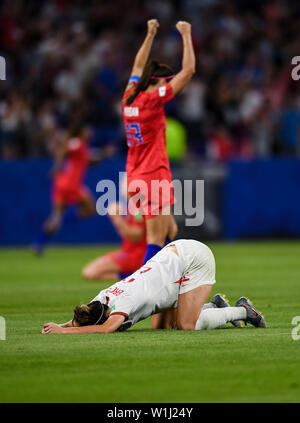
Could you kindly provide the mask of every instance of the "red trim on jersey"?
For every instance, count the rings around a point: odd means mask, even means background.
[[[121,315],[127,318],[128,318],[128,314],[120,312],[114,312],[112,313],[111,313],[109,317],[113,315]]]

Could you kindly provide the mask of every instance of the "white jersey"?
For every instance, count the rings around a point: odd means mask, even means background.
[[[130,321],[132,325],[150,316],[150,315],[176,307],[181,279],[183,275],[183,271],[182,264],[177,254],[170,250],[163,249],[152,258],[143,266],[137,271],[130,276],[101,291],[92,301],[99,301],[104,304],[107,304],[111,311],[110,316],[118,314],[125,316],[126,320]]]
[[[148,317],[153,314],[177,307],[178,295],[194,289],[201,285],[215,283],[215,264],[212,252],[207,246],[197,241],[191,240],[178,240],[168,244],[177,246],[178,255],[169,248],[164,248],[159,252],[137,271],[125,279],[118,282],[106,289],[102,291],[92,300],[107,304],[110,309],[110,316],[118,314],[123,315],[128,327]]]

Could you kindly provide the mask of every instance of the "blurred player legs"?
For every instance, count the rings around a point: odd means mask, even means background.
[[[108,215],[116,230],[122,239],[122,245],[120,250],[109,253],[94,260],[85,266],[82,272],[83,277],[88,281],[95,280],[110,280],[108,279],[118,280],[123,279],[133,273],[142,266],[146,248],[146,234],[145,221],[143,217],[138,211],[134,214],[128,213],[125,219],[121,213],[121,207],[119,203],[113,203],[108,209]]]
[[[84,121],[78,120],[74,120],[68,132],[55,151],[54,164],[52,172],[54,178],[52,196],[53,209],[51,214],[44,225],[43,229],[36,242],[34,248],[36,254],[40,255],[42,254],[46,243],[60,228],[63,223],[69,221],[73,221],[82,218],[86,218],[95,214],[95,206],[93,198],[89,190],[83,184],[89,162],[89,151],[87,145],[87,141],[89,137],[89,130]]]
[[[43,229],[36,242],[34,249],[37,255],[42,255],[45,245],[50,238],[56,234],[64,223],[75,221],[79,219],[87,218],[93,216],[95,213],[95,204],[92,196],[89,191],[86,187],[82,187],[78,203],[74,205],[63,202],[54,203],[53,210],[50,216],[45,223]]]

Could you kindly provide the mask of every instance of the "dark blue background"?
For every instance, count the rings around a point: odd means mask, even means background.
[[[300,161],[293,159],[271,159],[273,160],[235,161],[229,164],[223,195],[223,234],[226,239],[237,239],[261,237],[279,237],[300,236]],[[51,192],[51,179],[48,175],[51,168],[51,162],[47,160],[26,160],[11,162],[0,162],[0,245],[27,245],[34,242],[45,219],[49,215],[51,208],[50,196]],[[108,218],[97,215],[90,219],[66,223],[58,234],[53,238],[52,243],[111,243],[118,242],[119,238]],[[125,169],[125,159],[115,158],[89,169],[86,183],[91,190],[96,200],[102,195],[96,192],[96,185],[100,179],[111,179],[118,185],[119,172]]]
[[[227,239],[231,239],[272,236],[279,237],[300,236],[300,161],[293,159],[273,159],[271,160],[258,160],[250,162],[240,161],[235,161],[230,164],[224,194],[224,234]]]
[[[44,221],[51,211],[51,180],[49,173],[52,165],[51,161],[38,159],[10,162],[0,161],[0,245],[15,245],[30,244],[34,242],[41,228]],[[52,243],[102,243],[118,242],[119,238],[108,218],[96,215],[95,217],[74,222],[66,222],[60,232],[53,238]],[[100,179],[111,179],[118,184],[119,172],[125,170],[125,159],[111,159],[98,166],[89,168],[86,184],[91,190],[96,200],[102,195],[96,192],[96,185]]]

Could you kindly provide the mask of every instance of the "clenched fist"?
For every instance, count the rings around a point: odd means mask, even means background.
[[[179,31],[181,35],[188,34],[192,33],[191,32],[191,24],[185,21],[178,21],[176,25],[177,30]]]
[[[159,24],[157,20],[158,19],[150,19],[152,20],[148,20],[147,23],[148,29],[148,33],[152,35],[155,35],[159,26]]]

